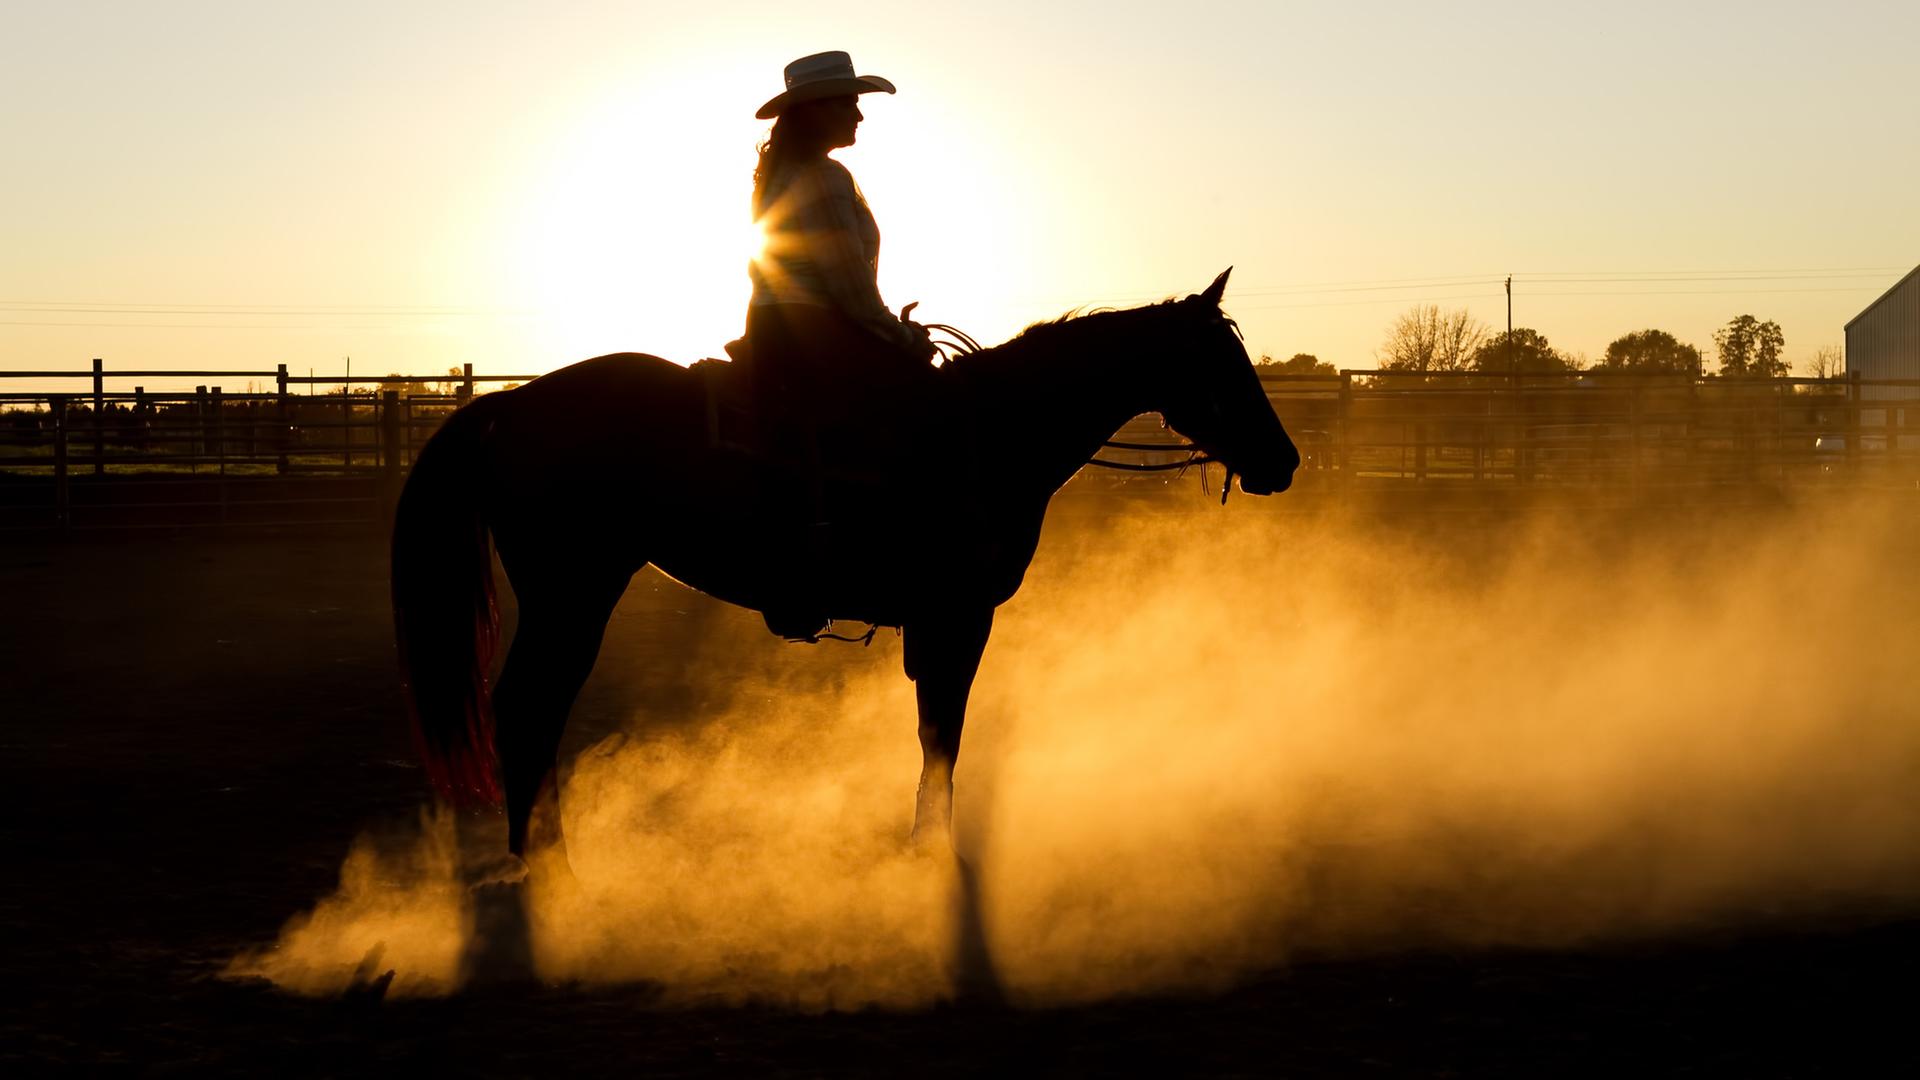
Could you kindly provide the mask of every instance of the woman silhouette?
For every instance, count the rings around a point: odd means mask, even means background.
[[[896,318],[882,300],[876,284],[879,234],[874,217],[846,167],[828,155],[832,150],[855,144],[860,94],[896,91],[886,78],[856,75],[849,54],[835,51],[803,57],[785,67],[786,90],[762,105],[756,117],[775,120],[754,172],[753,213],[764,237],[764,247],[749,268],[753,287],[746,322],[747,351],[760,399],[788,416],[800,415],[815,432],[926,375],[933,350],[925,329],[905,318],[912,304]]]

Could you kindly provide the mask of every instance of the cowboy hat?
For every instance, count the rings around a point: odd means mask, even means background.
[[[896,93],[895,85],[881,76],[856,76],[849,53],[841,51],[829,51],[803,57],[787,65],[784,71],[786,90],[768,101],[756,113],[757,120],[774,118],[793,105],[822,98],[878,92]]]

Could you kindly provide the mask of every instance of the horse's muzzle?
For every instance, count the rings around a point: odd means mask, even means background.
[[[1239,486],[1245,494],[1257,496],[1266,496],[1286,491],[1291,485],[1294,470],[1289,469],[1283,472],[1261,477],[1243,475],[1239,476]]]

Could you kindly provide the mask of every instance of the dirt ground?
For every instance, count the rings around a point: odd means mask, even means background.
[[[0,1013],[0,1066],[12,1075],[114,1064],[154,1072],[338,1075],[445,1069],[462,1075],[971,1074],[1020,1068],[1066,1074],[1815,1076],[1913,1074],[1920,1061],[1912,1030],[1920,956],[1920,912],[1838,915],[1574,950],[1425,950],[1360,956],[1304,957],[1217,994],[1146,997],[1046,1010],[959,1004],[918,1011],[806,1014],[759,1007],[662,1007],[650,988],[506,987],[417,1000],[310,999],[218,974],[235,953],[273,941],[284,922],[333,888],[348,844],[363,826],[410,815],[423,796],[401,715],[379,538],[345,530],[335,535],[148,536],[0,547],[1,737],[7,867],[0,905],[7,1004]],[[672,648],[691,620],[737,621],[742,648],[777,648],[751,614],[721,608],[650,575],[632,587],[609,633],[608,651],[664,659],[628,670],[659,677],[652,694],[696,694]],[[640,687],[615,675],[597,676],[577,706],[569,748],[611,729]]]

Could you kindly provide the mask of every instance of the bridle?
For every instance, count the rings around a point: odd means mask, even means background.
[[[1208,493],[1207,466],[1220,460],[1209,456],[1194,443],[1135,443],[1109,440],[1102,443],[1102,449],[1109,449],[1142,452],[1165,452],[1188,451],[1188,457],[1184,461],[1153,463],[1133,463],[1104,460],[1096,456],[1086,461],[1087,465],[1123,471],[1144,473],[1151,472],[1177,471],[1177,476],[1183,476],[1190,467],[1199,465],[1203,493]],[[956,358],[984,351],[975,338],[951,324],[927,323],[921,325],[929,331],[939,331],[948,339],[931,341],[944,364]],[[1233,470],[1226,466],[1220,501],[1224,506],[1232,487]],[[1234,320],[1222,313],[1219,319],[1244,341],[1244,336]]]

